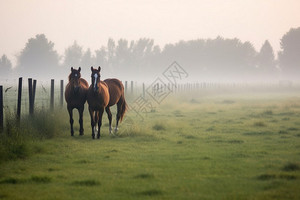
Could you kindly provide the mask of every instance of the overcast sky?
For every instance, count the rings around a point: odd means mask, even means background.
[[[89,48],[93,51],[107,44],[108,38],[118,39],[123,38],[130,40],[136,40],[142,37],[151,38],[162,47],[167,43],[174,43],[180,40],[189,40],[201,38],[214,38],[219,35],[226,38],[232,38],[236,37],[244,41],[250,41],[258,51],[267,38],[276,52],[280,47],[280,38],[292,27],[300,27],[300,0],[174,0],[50,0],[0,0],[0,55],[5,54],[15,63],[15,55],[23,49],[28,39],[38,34],[44,33],[48,39],[55,43],[54,47],[60,54],[76,40],[84,49]]]

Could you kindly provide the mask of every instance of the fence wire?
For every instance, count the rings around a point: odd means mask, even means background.
[[[222,91],[230,89],[243,89],[268,90],[270,91],[275,90],[299,89],[299,84],[288,81],[282,82],[282,81],[270,83],[227,83],[205,82],[182,83],[174,85],[173,84],[149,83],[140,83],[132,81],[123,81],[125,91],[125,95],[127,103],[132,104],[141,96],[147,99],[152,99],[151,94],[156,98],[155,94],[162,94],[164,91],[174,95],[185,95],[186,93],[199,94],[205,91],[209,90]],[[0,83],[3,87],[3,97],[4,117],[6,113],[17,113],[18,91],[18,83],[19,79],[0,79]],[[50,110],[51,88],[51,80],[45,81],[37,80],[36,91],[34,103],[34,109],[36,110],[40,109],[45,110]],[[29,114],[29,102],[28,79],[23,78],[22,83],[21,115]],[[61,80],[55,80],[54,85],[54,108],[60,107],[61,97]],[[68,80],[63,80],[64,90]],[[63,96],[63,104],[66,105],[65,101]]]

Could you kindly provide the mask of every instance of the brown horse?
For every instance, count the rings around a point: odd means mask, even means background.
[[[110,109],[110,107],[116,104],[117,104],[117,110],[116,121],[115,134],[118,130],[118,127],[119,121],[122,121],[125,113],[127,109],[127,105],[125,99],[124,91],[124,87],[121,81],[117,79],[105,79],[104,82],[108,85],[110,98],[108,106],[105,108],[108,116],[109,122],[109,132],[111,135],[112,131],[112,125],[111,127],[112,121],[112,115]]]
[[[88,88],[89,87],[88,83],[85,79],[81,78],[81,74],[80,73],[81,70],[80,66],[78,70],[72,68],[71,66],[71,72],[69,76],[69,81],[67,85],[66,84],[65,95],[65,99],[67,103],[67,108],[69,113],[71,129],[71,136],[75,135],[74,134],[73,125],[74,120],[73,119],[73,110],[74,108],[78,109],[79,114],[80,134],[81,135],[85,134],[84,133],[83,124],[83,117],[84,105],[86,101]]]
[[[109,121],[109,133],[111,134],[112,130],[111,123],[112,119],[112,115],[110,110],[110,106],[117,104],[117,119],[115,131],[119,130],[118,129],[118,124],[120,119],[122,121],[127,108],[127,105],[124,96],[124,89],[123,85],[120,80],[114,79],[107,79],[103,81],[100,81],[100,72],[101,68],[99,65],[98,69],[91,68],[92,73],[91,75],[92,83],[88,91],[87,101],[88,101],[91,120],[92,132],[92,136],[94,140],[95,136],[95,126],[98,122],[98,129],[97,138],[100,139],[100,130],[102,123],[102,118],[104,110],[105,109],[107,113]]]

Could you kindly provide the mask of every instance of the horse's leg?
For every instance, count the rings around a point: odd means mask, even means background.
[[[74,120],[73,119],[73,108],[72,107],[68,105],[67,107],[69,115],[71,130],[71,136],[75,135],[74,134],[73,125]]]
[[[98,115],[99,113],[98,122],[98,131],[97,138],[100,139],[100,131],[102,123],[102,118],[104,110],[103,106],[102,109],[101,107],[99,111]]]
[[[118,126],[121,115],[122,104],[123,102],[121,97],[117,104],[117,109],[116,122],[116,126],[114,131],[115,131],[116,134],[118,130]]]
[[[83,121],[83,117],[84,105],[82,107],[78,108],[79,116],[80,131],[80,135],[84,135]]]
[[[109,124],[109,133],[111,136],[112,132],[112,124],[111,126],[112,122],[112,115],[109,107],[107,106],[105,109],[108,116]]]
[[[95,139],[95,134],[94,129],[95,125],[94,118],[94,112],[89,106],[89,110],[91,122],[92,134],[92,138]]]
[[[98,126],[99,115],[99,111],[97,111],[99,110],[95,111],[95,122],[94,120],[95,124],[95,135],[96,133],[97,131],[98,133],[98,128],[100,128],[96,126]]]

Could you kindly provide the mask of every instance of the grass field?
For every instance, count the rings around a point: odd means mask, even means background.
[[[169,96],[160,105],[156,105],[155,112],[147,113],[143,121],[132,112],[127,113],[127,117],[121,125],[118,135],[113,137],[108,135],[107,119],[105,114],[103,121],[102,136],[100,140],[91,140],[90,120],[86,109],[84,118],[85,136],[79,136],[78,117],[77,112],[75,116],[75,137],[70,137],[67,110],[58,111],[60,124],[51,139],[31,139],[26,143],[30,153],[18,158],[2,160],[0,167],[0,199],[159,199],[300,199],[300,93],[257,93],[243,92],[226,94],[206,93],[186,98],[178,96]]]

